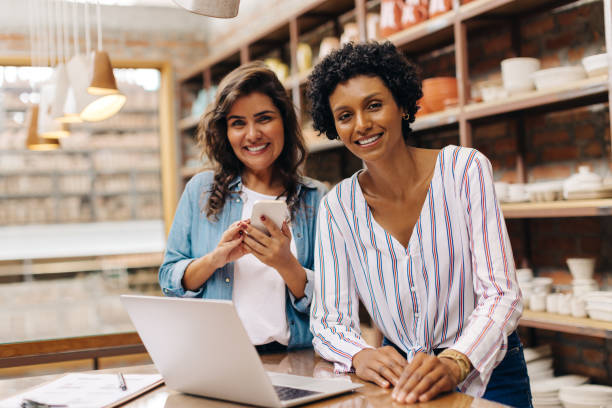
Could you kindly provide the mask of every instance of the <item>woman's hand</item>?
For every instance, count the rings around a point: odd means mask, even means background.
[[[406,366],[395,386],[392,396],[396,401],[404,403],[412,403],[429,401],[440,393],[452,391],[457,387],[460,374],[460,368],[454,360],[446,358],[440,358],[420,352],[415,355],[411,363]]]
[[[365,348],[353,356],[352,364],[358,377],[364,380],[370,381],[375,383],[381,387],[386,388],[392,385],[396,385],[404,369],[408,363],[398,351],[393,346],[386,346],[375,349]]]
[[[244,247],[240,245],[244,240],[245,234],[244,232],[250,223],[249,219],[248,220],[238,221],[230,225],[226,231],[223,234],[216,248],[211,253],[211,262],[215,269],[222,267],[228,263],[238,259],[247,253]]]
[[[261,231],[249,224],[245,229],[246,235],[242,246],[247,252],[252,254],[263,263],[277,270],[286,283],[289,289],[294,295],[298,299],[304,296],[304,291],[306,283],[306,274],[303,268],[290,250],[291,236],[291,232],[287,222],[283,222],[281,230],[270,220],[264,216],[261,217],[262,222],[269,232],[269,235]]]
[[[246,250],[241,245],[244,239],[245,234],[244,232],[250,221],[238,221],[229,226],[222,236],[216,248],[211,252],[191,262],[186,268],[181,282],[183,287],[188,290],[198,290],[212,275],[216,269],[223,267],[224,265],[237,259],[246,254]]]

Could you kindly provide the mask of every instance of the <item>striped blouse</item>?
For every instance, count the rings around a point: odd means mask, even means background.
[[[459,387],[462,391],[475,396],[483,395],[492,372],[505,355],[508,335],[516,329],[522,310],[521,294],[517,283],[513,256],[503,216],[494,191],[491,163],[477,150],[450,145],[441,150],[437,158],[434,174],[423,207],[406,248],[378,224],[373,217],[362,192],[356,174],[337,185],[322,201],[320,205],[315,253],[315,281],[314,298],[311,309],[311,327],[315,349],[322,357],[335,363],[336,372],[351,371],[353,356],[368,345],[360,335],[358,305],[360,300],[384,336],[404,350],[410,361],[417,352],[431,353],[436,348],[452,348],[465,354],[475,368]]]

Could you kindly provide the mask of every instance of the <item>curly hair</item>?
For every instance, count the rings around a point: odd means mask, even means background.
[[[338,85],[360,75],[379,77],[390,91],[399,108],[408,114],[408,120],[402,120],[402,131],[404,140],[408,139],[412,131],[409,124],[415,121],[415,115],[418,110],[417,101],[422,97],[421,82],[416,66],[409,62],[393,44],[389,41],[382,43],[373,42],[356,44],[348,43],[341,48],[332,52],[316,65],[308,79],[307,94],[311,104],[311,114],[313,121],[314,129],[332,139],[338,138],[334,120],[329,102],[329,98]]]
[[[285,190],[281,195],[285,195],[292,218],[299,205],[298,188],[300,176],[298,169],[307,156],[301,129],[298,123],[293,103],[282,84],[273,72],[262,62],[256,61],[239,66],[225,76],[219,85],[215,99],[200,120],[197,133],[198,144],[202,150],[202,155],[206,155],[215,165],[214,179],[206,206],[206,214],[209,219],[218,219],[218,215],[230,194],[229,185],[234,179],[242,174],[245,166],[236,156],[227,136],[227,115],[238,98],[257,92],[267,95],[279,111],[283,122],[284,134],[284,146],[274,164],[276,173],[280,178]]]

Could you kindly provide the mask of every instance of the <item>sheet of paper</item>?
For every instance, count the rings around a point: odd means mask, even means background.
[[[131,396],[141,394],[144,390],[161,381],[162,377],[158,374],[123,374],[128,390],[122,391],[119,386],[118,376],[114,374],[98,374],[70,373],[53,381],[23,392],[10,398],[0,401],[0,408],[19,408],[24,398],[30,399],[48,404],[59,404],[66,405],[70,408],[90,408],[111,406],[115,403]]]

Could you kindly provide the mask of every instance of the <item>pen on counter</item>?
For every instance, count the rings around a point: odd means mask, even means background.
[[[67,405],[61,404],[49,404],[36,401],[31,399],[25,398],[24,398],[21,404],[21,408],[53,408],[68,407]]]
[[[119,387],[122,391],[126,391],[127,389],[127,385],[126,385],[124,377],[122,373],[119,373],[117,374],[119,382]]]

